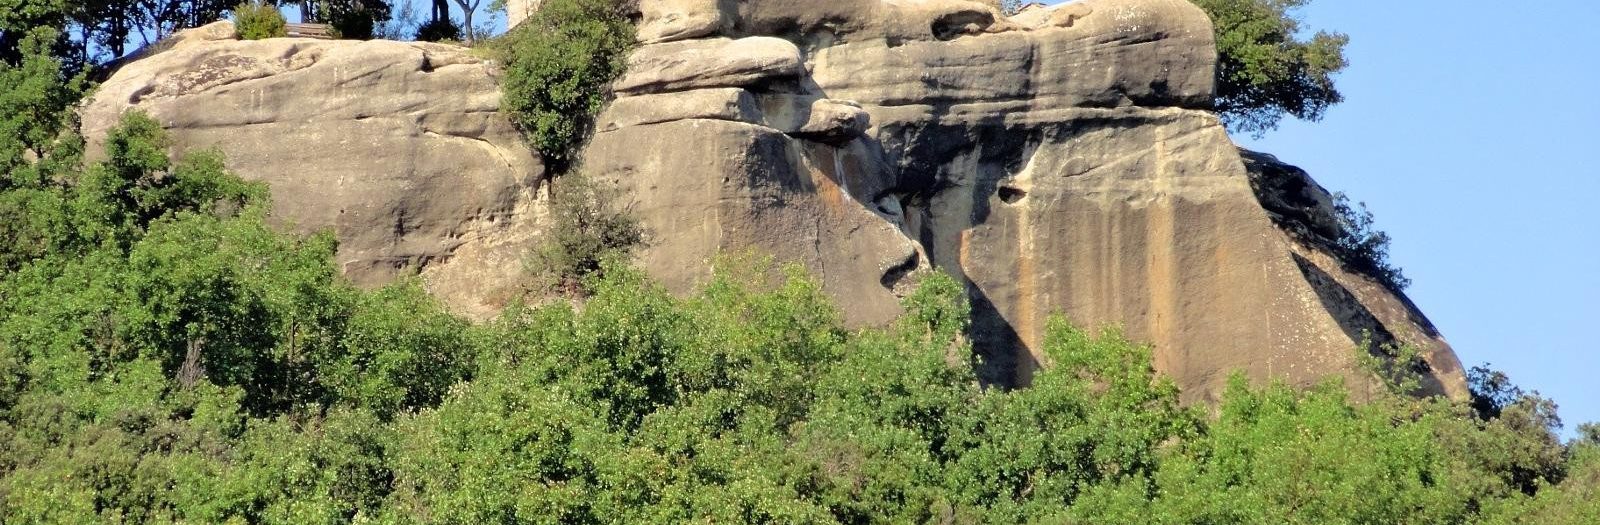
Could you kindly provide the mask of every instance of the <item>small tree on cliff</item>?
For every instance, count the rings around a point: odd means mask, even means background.
[[[1216,109],[1231,131],[1260,135],[1275,128],[1286,114],[1307,121],[1320,120],[1327,108],[1342,101],[1332,77],[1348,65],[1342,52],[1349,38],[1341,33],[1317,32],[1308,39],[1300,37],[1302,21],[1291,12],[1308,4],[1311,0],[1193,0],[1213,18],[1219,57]]]
[[[502,109],[549,165],[555,165],[555,171],[570,163],[586,137],[593,118],[603,107],[609,94],[608,87],[626,68],[626,53],[634,41],[634,29],[619,0],[549,0],[525,21],[511,30],[503,40],[500,51],[504,56],[506,71],[502,86]]]

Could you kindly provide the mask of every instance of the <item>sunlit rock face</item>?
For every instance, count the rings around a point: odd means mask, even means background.
[[[357,284],[376,285],[421,271],[433,290],[461,312],[482,316],[494,312],[521,271],[520,259],[535,237],[543,207],[538,197],[544,170],[537,156],[524,145],[518,131],[498,112],[499,94],[494,68],[462,47],[412,42],[292,39],[236,41],[230,23],[221,22],[179,35],[168,49],[125,65],[100,86],[82,112],[85,135],[96,141],[130,108],[144,110],[170,130],[177,151],[216,148],[226,155],[229,168],[248,179],[270,182],[276,222],[299,232],[333,230],[340,242],[337,264]]]
[[[1155,346],[1156,366],[1179,382],[1192,400],[1212,399],[1232,371],[1306,384],[1334,374],[1365,384],[1353,361],[1365,332],[1381,343],[1407,341],[1425,348],[1432,390],[1464,395],[1461,367],[1444,340],[1400,293],[1349,271],[1324,248],[1330,211],[1325,200],[1283,193],[1321,191],[1314,182],[1261,184],[1288,177],[1275,161],[1246,163],[1210,109],[1216,60],[1211,24],[1204,13],[1183,0],[1087,0],[1004,18],[989,3],[952,0],[641,0],[641,44],[624,87],[699,67],[706,73],[648,93],[624,93],[604,119],[589,161],[621,182],[666,231],[696,233],[652,249],[648,261],[679,283],[703,277],[704,267],[682,264],[717,251],[754,246],[818,268],[852,317],[877,321],[906,270],[931,265],[965,279],[974,308],[973,344],[985,360],[982,377],[993,384],[1022,385],[1045,360],[1040,352],[1047,318],[1058,313],[1082,325],[1113,325]],[[862,117],[837,118],[831,142],[796,134],[796,122],[817,113],[816,100],[863,112],[868,125],[860,137],[840,142]],[[774,37],[792,43],[803,65],[797,68],[789,51],[753,45]]]
[[[1338,232],[1326,192],[1300,170],[1235,147],[1210,109],[1216,60],[1209,19],[1184,0],[1085,0],[1004,18],[988,3],[953,0],[638,0],[639,42],[583,157],[582,170],[615,188],[652,234],[639,264],[674,291],[685,292],[708,279],[717,254],[753,251],[803,265],[819,277],[853,326],[882,324],[899,315],[898,299],[930,268],[946,271],[965,281],[973,307],[972,340],[986,383],[1024,386],[1040,365],[1048,316],[1058,313],[1081,325],[1120,327],[1129,337],[1153,344],[1157,369],[1176,379],[1192,402],[1213,399],[1231,372],[1306,384],[1340,374],[1359,389],[1368,383],[1354,365],[1363,333],[1380,343],[1407,341],[1425,349],[1427,387],[1458,397],[1466,392],[1460,365],[1444,340],[1402,294],[1349,270],[1327,247]],[[307,228],[334,227],[347,273],[361,282],[380,282],[414,270],[457,309],[487,316],[497,305],[495,291],[514,285],[519,254],[538,236],[546,196],[543,170],[499,114],[494,67],[453,48],[410,43],[198,40],[125,67],[113,76],[86,111],[86,126],[103,130],[124,107],[143,107],[173,129],[181,147],[221,147],[244,176],[270,181],[284,222]]]

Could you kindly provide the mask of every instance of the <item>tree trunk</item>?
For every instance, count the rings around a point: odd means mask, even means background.
[[[448,10],[448,5],[447,0],[433,0],[432,4],[433,12],[433,21],[449,21]]]

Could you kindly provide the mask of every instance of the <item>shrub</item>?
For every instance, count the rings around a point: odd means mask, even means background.
[[[1352,206],[1347,196],[1341,192],[1334,195],[1334,207],[1341,231],[1334,247],[1344,264],[1356,271],[1376,279],[1393,290],[1400,291],[1410,286],[1411,281],[1403,275],[1403,270],[1389,261],[1388,249],[1391,239],[1388,234],[1375,228],[1373,215],[1362,202]]]
[[[374,38],[378,19],[387,19],[387,11],[379,11],[366,8],[347,8],[331,12],[328,21],[333,35],[339,39],[366,40]]]
[[[256,40],[283,37],[287,36],[287,21],[276,6],[259,1],[248,1],[238,5],[234,9],[234,14],[236,29],[241,38],[247,40]]]
[[[459,41],[462,36],[462,29],[451,20],[443,19],[426,22],[418,26],[414,38],[419,41],[435,42],[444,41]]]
[[[555,180],[551,228],[529,262],[530,267],[540,279],[544,288],[570,293],[579,292],[585,279],[600,272],[604,261],[611,258],[624,258],[645,242],[645,231],[625,209],[618,209],[615,204],[615,193],[596,184],[593,180],[581,175],[567,175]]]
[[[634,30],[618,0],[549,0],[529,18],[507,35],[502,52],[506,54],[506,74],[503,83],[502,109],[548,162],[560,166],[570,161],[583,141],[595,115],[602,109],[607,97],[607,88],[625,69],[625,56],[634,39]]]

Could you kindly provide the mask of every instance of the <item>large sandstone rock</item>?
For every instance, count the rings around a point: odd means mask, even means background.
[[[687,119],[670,122],[626,127],[597,134],[588,149],[587,172],[625,188],[632,211],[656,234],[639,262],[672,290],[687,292],[710,277],[713,259],[719,254],[737,254],[753,250],[785,261],[802,263],[821,278],[825,290],[839,298],[852,325],[884,324],[899,315],[898,298],[903,278],[920,267],[922,260],[917,246],[888,215],[863,205],[861,200],[883,176],[877,153],[861,141],[842,147],[803,140],[758,124],[717,119]]]
[[[1001,385],[1025,384],[1042,359],[1036,352],[1047,317],[1058,312],[1083,325],[1119,324],[1133,338],[1154,344],[1158,369],[1176,378],[1192,399],[1208,399],[1234,370],[1306,384],[1334,374],[1365,382],[1354,363],[1357,347],[1369,332],[1379,343],[1412,342],[1426,348],[1433,391],[1463,395],[1461,368],[1446,344],[1401,294],[1352,272],[1315,239],[1338,233],[1328,203],[1303,173],[1255,156],[1248,167],[1209,108],[1216,60],[1209,18],[1183,0],[1088,0],[1029,12],[1010,21],[986,4],[956,0],[752,0],[701,8],[700,38],[641,48],[589,152],[591,167],[624,185],[649,222],[675,234],[674,240],[647,251],[646,264],[681,290],[703,276],[704,268],[684,265],[723,250],[757,247],[818,269],[855,319],[886,318],[889,287],[872,285],[866,277],[897,283],[906,270],[930,262],[967,280],[974,309],[974,345],[986,357],[985,380]],[[779,35],[803,52],[805,68],[728,67],[750,53],[726,51],[734,42]],[[830,122],[836,136],[804,134],[808,120]],[[817,193],[849,196],[818,208]],[[887,225],[918,241],[906,249]],[[829,223],[874,233],[841,235]],[[805,101],[840,101],[820,111]],[[854,131],[870,120],[866,139]],[[697,169],[720,176],[684,175]],[[872,214],[845,213],[852,205]],[[846,116],[859,106],[865,118]]]
[[[810,52],[807,60],[817,89],[828,96],[858,101],[873,116],[873,134],[897,168],[893,191],[903,199],[908,229],[937,266],[966,278],[974,308],[974,344],[988,359],[984,377],[995,384],[1024,384],[1043,358],[1035,352],[1047,317],[1058,312],[1083,325],[1120,325],[1131,337],[1154,344],[1157,368],[1176,379],[1191,399],[1209,399],[1233,371],[1309,384],[1329,375],[1344,375],[1357,385],[1367,380],[1353,362],[1365,332],[1381,343],[1408,341],[1426,349],[1432,390],[1461,397],[1465,392],[1460,365],[1443,340],[1402,295],[1349,271],[1326,250],[1294,231],[1327,229],[1313,211],[1287,215],[1278,193],[1253,191],[1251,174],[1209,108],[1215,59],[1208,17],[1183,0],[1086,0],[1039,13],[1035,22],[975,28],[949,40],[937,32],[909,40],[821,38],[837,42]],[[901,25],[933,24],[968,10],[954,6]]]
[[[724,28],[728,21],[726,14],[734,0],[639,0],[639,8],[641,16],[637,32],[637,41],[644,43],[658,43],[702,37],[714,34]]]
[[[1408,342],[1424,348],[1430,389],[1454,396],[1466,394],[1461,367],[1449,347],[1405,295],[1353,270],[1328,247],[1339,231],[1329,195],[1304,173],[1265,155],[1239,152],[1211,113],[1216,55],[1209,18],[1185,0],[1084,0],[1007,19],[987,3],[958,0],[640,0],[640,45],[584,153],[584,170],[618,189],[652,234],[640,264],[675,291],[687,291],[706,279],[716,254],[756,250],[811,268],[856,325],[882,323],[898,314],[897,301],[925,267],[935,266],[964,279],[973,305],[972,343],[985,359],[981,377],[993,385],[1023,385],[1046,360],[1037,352],[1047,317],[1058,312],[1082,325],[1118,325],[1132,338],[1154,344],[1157,369],[1175,378],[1191,400],[1212,400],[1232,371],[1304,385],[1337,374],[1363,385],[1356,348],[1368,333],[1377,343]],[[494,70],[454,47],[385,42],[223,41],[201,37],[118,71],[86,113],[86,126],[102,130],[126,106],[144,107],[173,129],[183,147],[221,146],[242,174],[272,183],[282,217],[305,228],[335,227],[347,273],[362,282],[379,282],[418,267],[432,287],[465,311],[492,312],[494,290],[514,281],[519,253],[538,232],[540,167],[495,110]]]
[[[130,107],[148,112],[170,131],[179,149],[217,148],[226,154],[229,167],[246,178],[270,182],[276,220],[303,231],[332,229],[340,239],[339,264],[356,283],[377,284],[419,271],[449,302],[466,312],[485,314],[495,309],[496,287],[509,283],[520,269],[520,255],[536,231],[541,164],[498,111],[499,93],[492,68],[462,48],[437,44],[279,39],[246,42],[218,36],[217,26],[209,26],[204,38],[183,38],[164,51],[125,65],[100,87],[82,114],[86,136],[99,138]]]

